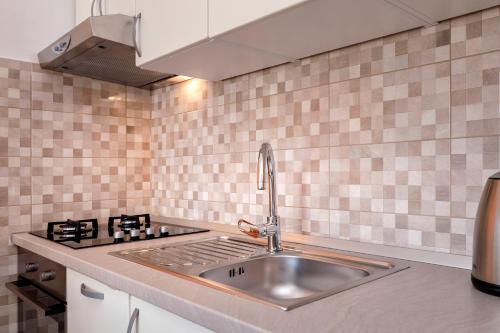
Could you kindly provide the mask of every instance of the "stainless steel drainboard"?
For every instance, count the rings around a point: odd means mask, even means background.
[[[161,266],[168,267],[175,270],[182,270],[191,266],[197,266],[218,265],[237,261],[265,253],[265,247],[255,244],[236,241],[226,237],[216,237],[208,240],[190,242],[155,248],[119,251],[110,254],[120,257],[125,257],[129,260],[150,266]]]
[[[274,254],[267,254],[266,246],[233,237],[221,236],[205,239],[173,244],[168,246],[118,251],[109,254],[117,257],[196,281],[231,294],[241,296],[286,310],[294,308],[393,273],[408,267],[404,264],[387,262],[382,260],[366,258],[328,251],[309,249],[303,250],[285,245],[284,251]]]

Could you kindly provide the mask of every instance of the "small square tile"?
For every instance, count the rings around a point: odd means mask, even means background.
[[[127,198],[147,198],[151,197],[151,158],[127,158]]]
[[[302,59],[294,62],[281,65],[255,72],[249,75],[249,98],[251,99],[289,92],[307,88],[315,87],[328,84],[328,53],[318,55]]]
[[[274,152],[276,164],[276,181],[277,199],[279,207],[298,207],[324,209],[328,209],[329,201],[329,189],[328,180],[329,162],[328,148],[312,148],[310,149],[278,150]],[[250,197],[251,203],[265,205],[268,201],[268,196],[267,191],[257,191],[252,189]],[[257,179],[256,172],[257,154],[250,157],[250,176],[253,181]]]
[[[449,140],[440,140],[436,141],[420,141],[330,148],[330,209],[424,215],[449,216],[450,208],[450,145]]]
[[[31,204],[31,162],[29,157],[0,157],[0,206],[22,205]]]
[[[31,112],[27,109],[23,109],[0,107],[0,156],[4,157],[7,156],[24,156],[29,157],[31,145],[30,139],[31,135]]]
[[[320,87],[304,89],[292,92],[258,98],[250,101],[249,120],[250,151],[258,151],[263,142],[268,142],[276,149],[287,149],[329,146],[329,112],[328,108],[329,98],[328,86],[320,86]]]
[[[451,97],[452,113],[451,117],[452,123],[452,137],[466,137],[496,135],[500,135],[500,116],[498,110],[500,103],[500,87],[499,83],[500,71],[500,52],[493,52],[485,54],[458,59],[452,61],[452,93]]]
[[[129,158],[151,158],[151,150],[150,146],[151,138],[151,120],[146,119],[132,118],[127,118],[126,123],[127,123],[126,128],[127,135],[126,136],[127,140],[126,147],[126,156]]]
[[[500,7],[493,7],[493,8],[467,15],[456,18],[451,20],[451,54],[452,58],[456,58],[478,54],[500,49]]]
[[[459,218],[475,218],[479,201],[485,184],[488,178],[500,170],[500,138],[497,136],[481,137],[454,139],[451,140],[451,216]]]
[[[152,108],[153,104],[153,100],[151,95],[151,91],[145,89],[141,89],[128,86],[126,88],[126,116],[130,118],[151,119]]]
[[[0,58],[0,107],[6,107],[28,109],[31,107],[31,87],[30,83],[31,79],[31,68],[32,64],[20,61]]]

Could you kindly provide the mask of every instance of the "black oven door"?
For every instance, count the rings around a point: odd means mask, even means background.
[[[20,276],[18,281],[6,283],[6,287],[20,299],[18,306],[18,332],[24,332],[29,333],[44,332],[65,333],[65,327],[66,306],[65,302],[57,298]]]

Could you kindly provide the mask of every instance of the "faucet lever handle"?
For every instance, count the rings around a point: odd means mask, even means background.
[[[257,238],[263,237],[267,236],[267,229],[265,225],[256,225],[252,223],[242,219],[241,218],[238,222],[238,227],[240,231],[252,237]]]

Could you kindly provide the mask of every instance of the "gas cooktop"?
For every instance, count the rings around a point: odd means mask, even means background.
[[[79,249],[125,242],[143,241],[152,239],[177,236],[210,231],[206,229],[195,228],[150,221],[150,214],[142,214],[138,215],[123,215],[115,217],[109,217],[107,225],[100,225],[97,219],[75,220],[70,220],[55,222],[49,222],[46,230],[31,231],[31,234],[56,242],[75,249]]]

